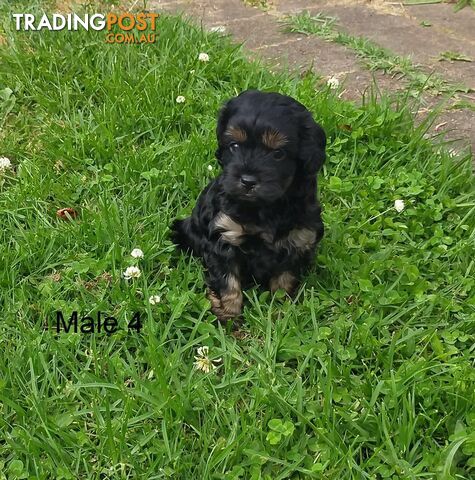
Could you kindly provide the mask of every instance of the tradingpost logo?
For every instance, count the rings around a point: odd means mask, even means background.
[[[82,29],[86,30],[107,31],[105,38],[106,43],[128,44],[143,43],[154,43],[156,36],[155,32],[159,15],[158,13],[143,13],[134,14],[128,13],[85,14],[79,15],[74,13],[62,14],[57,13],[50,15],[45,14],[38,16],[28,13],[16,13],[12,14],[16,30],[31,31],[39,31],[43,30],[58,31],[64,30],[71,31],[76,31]],[[148,27],[153,33],[144,33]]]

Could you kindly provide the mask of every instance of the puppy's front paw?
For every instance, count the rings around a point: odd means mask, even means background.
[[[280,289],[285,290],[288,295],[291,296],[293,295],[296,289],[297,285],[297,280],[293,274],[289,272],[283,272],[278,275],[271,278],[269,287],[272,293]]]
[[[211,310],[217,317],[220,322],[226,322],[226,321],[237,317],[241,314],[243,301],[242,292],[239,290],[234,290],[229,292],[225,292],[220,296],[215,292],[208,289],[207,296],[211,303]]]

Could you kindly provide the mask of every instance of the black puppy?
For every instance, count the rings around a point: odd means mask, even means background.
[[[212,304],[212,310],[221,321],[240,315],[242,309],[242,289],[255,282],[274,291],[281,288],[289,293],[293,292],[302,273],[312,262],[316,246],[324,231],[319,203],[316,199],[317,173],[325,159],[326,138],[323,129],[314,121],[310,112],[301,104],[290,97],[279,94],[249,90],[228,101],[220,111],[217,128],[218,149],[215,154],[224,171],[201,192],[190,218],[175,221],[172,228],[174,243],[202,258],[206,269],[209,298]]]

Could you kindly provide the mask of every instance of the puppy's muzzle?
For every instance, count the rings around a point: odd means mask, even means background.
[[[248,191],[252,189],[256,186],[257,182],[257,178],[255,176],[251,175],[242,175],[240,179],[240,183],[244,189],[248,190]]]

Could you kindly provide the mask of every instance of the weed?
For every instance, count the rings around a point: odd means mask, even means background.
[[[414,96],[418,96],[421,90],[428,90],[435,93],[448,92],[470,92],[469,88],[463,85],[449,83],[434,73],[428,73],[413,64],[410,58],[396,55],[364,37],[356,37],[336,28],[336,18],[327,16],[321,13],[315,15],[306,12],[286,17],[282,21],[286,31],[310,35],[316,35],[322,38],[345,46],[355,51],[357,55],[361,58],[369,69],[382,71],[391,74],[405,77],[408,82],[408,88],[412,91]],[[457,60],[466,59],[459,56]]]

